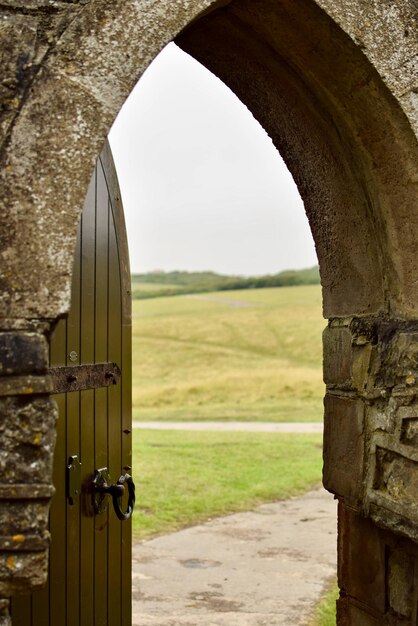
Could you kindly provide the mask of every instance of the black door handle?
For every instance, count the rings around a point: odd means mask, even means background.
[[[105,499],[107,495],[111,496],[114,510],[118,518],[122,521],[129,519],[132,515],[135,503],[135,485],[132,478],[129,474],[122,475],[115,484],[110,484],[110,477],[107,468],[102,468],[95,471],[92,483],[92,501],[95,514],[101,514],[106,508],[106,504]],[[128,502],[126,512],[121,509],[121,499],[125,492],[125,484],[128,489]]]
[[[112,494],[112,498],[114,510],[118,518],[122,521],[129,519],[132,515],[135,503],[135,485],[133,479],[129,474],[121,475],[115,486],[113,484],[114,489]],[[122,511],[120,504],[121,498],[125,491],[125,484],[128,489],[128,501],[126,511]],[[122,494],[120,491],[122,488]]]

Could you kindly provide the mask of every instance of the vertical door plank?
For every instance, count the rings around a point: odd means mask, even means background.
[[[79,574],[80,547],[79,502],[70,505],[66,499],[67,523],[67,567],[66,571],[67,577],[67,619],[66,626],[79,626],[79,607],[80,597]],[[80,363],[80,306],[81,302],[80,295],[81,286],[80,275],[80,224],[77,240],[73,270],[71,302],[71,308],[67,323],[67,365]],[[66,394],[67,414],[67,428],[66,465],[70,456],[75,455],[80,456],[79,422],[80,418],[80,392],[74,391]],[[76,353],[78,359],[71,361],[68,356],[72,353]]]
[[[12,598],[11,609],[11,613],[13,626],[30,626],[32,623],[31,595],[19,595]]]
[[[130,468],[129,472],[135,481],[135,470],[132,466],[132,330],[131,307],[131,279],[129,263],[129,255],[123,208],[121,203],[119,190],[117,190],[115,201],[118,206],[115,217],[117,225],[119,255],[121,278],[122,319],[121,338],[122,363],[121,368],[123,373],[121,381],[121,408],[122,466]],[[131,626],[132,622],[132,521],[130,520],[122,524],[122,596],[121,600],[122,604],[121,626]]]
[[[121,298],[120,268],[115,226],[111,204],[109,200],[108,218],[109,222],[109,302],[110,302],[108,322],[108,340],[109,360],[114,361],[121,367],[121,329],[122,321]],[[110,538],[108,552],[109,557],[108,594],[108,626],[120,626],[121,622],[122,582],[121,551],[121,525],[126,523],[119,520],[114,512],[110,509],[109,526],[109,534]],[[121,453],[121,386],[120,381],[117,385],[110,387],[108,393],[109,409],[108,414],[109,450],[109,467],[113,483],[123,473]],[[127,497],[123,497],[123,504],[126,504]]]
[[[132,463],[131,456],[132,439],[131,432],[132,425],[131,396],[132,379],[131,356],[131,283],[128,248],[122,202],[113,160],[109,146],[106,144],[100,158],[103,164],[109,189],[116,235],[118,254],[118,267],[120,275],[120,282],[119,286],[122,318],[121,322],[121,369],[122,375],[120,380],[121,400],[121,419],[120,428],[122,461],[120,466],[131,468]],[[131,626],[132,617],[131,596],[132,592],[131,579],[131,520],[121,523],[121,586],[121,626]]]
[[[94,363],[95,335],[95,259],[92,253],[95,249],[95,199],[96,177],[94,172],[88,191],[83,211],[81,229],[81,309],[80,322],[81,344],[80,362],[84,364]],[[91,509],[90,497],[89,493],[84,493],[80,502],[80,626],[94,626],[94,519]],[[80,415],[80,458],[82,465],[82,477],[87,482],[92,477],[94,470],[94,390],[86,390],[81,392]],[[87,491],[86,483],[83,487],[83,492]]]
[[[49,586],[48,582],[43,588],[38,590],[32,594],[31,598],[32,606],[32,622],[34,626],[39,623],[40,618],[42,618],[42,623],[46,626],[50,626],[49,615],[49,609],[50,601]],[[15,626],[14,621],[12,626]]]
[[[95,253],[96,269],[95,312],[95,362],[107,362],[108,295],[108,195],[102,168],[98,163],[97,170],[96,199],[96,249]],[[107,591],[107,577],[108,509],[103,513],[95,516],[95,574],[94,578],[95,600],[95,626],[107,626],[107,603],[105,599]],[[95,464],[96,468],[108,467],[107,399],[107,389],[95,389]]]
[[[131,331],[130,326],[122,328],[122,351],[123,359],[122,368],[124,373],[121,382],[121,401],[122,413],[121,417],[122,439],[122,466],[131,467],[128,473],[132,475],[135,481],[135,468],[132,468],[132,424],[131,401],[132,392],[131,389]],[[132,622],[132,520],[122,523],[121,550],[122,572],[121,607],[122,609],[121,618],[121,626],[131,626]],[[125,352],[129,345],[129,355]]]

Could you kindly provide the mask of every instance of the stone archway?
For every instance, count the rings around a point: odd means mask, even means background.
[[[1,236],[2,243],[1,351],[12,354],[2,402],[4,428],[13,432],[19,394],[25,394],[28,411],[49,416],[52,442],[54,410],[48,399],[48,381],[42,378],[50,323],[68,310],[71,266],[78,218],[93,165],[111,123],[137,79],[165,43],[173,38],[234,90],[272,137],[294,176],[305,203],[320,259],[325,315],[330,321],[326,332],[324,368],[327,385],[324,466],[324,483],[340,500],[339,580],[342,594],[339,606],[339,623],[416,623],[416,593],[411,581],[418,571],[416,489],[418,293],[415,234],[418,218],[416,204],[417,110],[414,98],[414,2],[351,0],[259,0],[154,2],[87,0],[68,2],[10,0],[1,4],[4,37],[1,52],[7,62],[3,83]],[[0,553],[0,596],[13,594],[18,578],[29,586],[44,576],[45,552],[21,562],[18,576],[7,565],[7,552]],[[43,452],[38,478],[45,504],[33,528],[34,535],[44,526],[50,489],[51,441]],[[13,448],[16,481],[23,487],[19,506],[23,517],[28,506],[24,485],[31,481],[22,469],[19,446]],[[36,376],[35,397],[28,391],[27,376]],[[12,452],[6,445],[0,453],[3,464]]]

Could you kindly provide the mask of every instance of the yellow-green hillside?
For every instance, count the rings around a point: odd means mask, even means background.
[[[204,420],[321,421],[323,400],[321,334],[325,324],[321,314],[321,293],[319,285],[301,286],[199,294],[133,301],[133,385],[134,419],[149,420]]]

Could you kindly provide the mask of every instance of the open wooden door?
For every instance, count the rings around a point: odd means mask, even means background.
[[[131,475],[131,316],[129,260],[122,204],[110,148],[106,142],[90,183],[79,229],[72,288],[72,302],[69,316],[58,323],[51,339],[50,360],[57,391],[56,399],[59,406],[58,436],[55,453],[54,480],[56,491],[52,503],[50,517],[51,544],[48,586],[28,596],[14,597],[12,604],[13,626],[131,626],[131,529],[130,516],[134,491]],[[106,485],[116,485],[106,495]],[[121,521],[117,515],[129,518]]]

